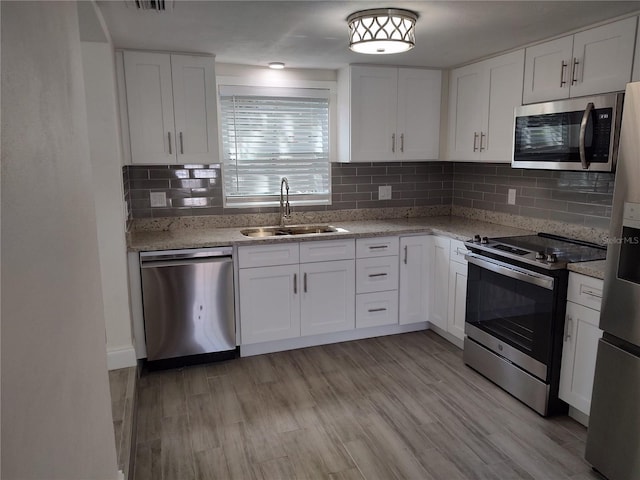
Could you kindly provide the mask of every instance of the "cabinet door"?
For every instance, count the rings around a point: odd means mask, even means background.
[[[562,355],[559,397],[583,413],[589,416],[593,385],[598,341],[602,335],[602,331],[598,328],[599,312],[595,310],[568,301],[565,320],[565,334]]]
[[[302,316],[301,335],[311,335],[343,331],[355,328],[355,269],[354,260],[346,260],[303,264],[299,265],[302,277],[301,306]]]
[[[246,344],[278,340],[300,336],[300,305],[299,296],[300,290],[299,265],[293,265],[239,269],[239,284],[241,343]]]
[[[486,95],[481,91],[483,84],[483,76],[482,67],[478,64],[474,64],[451,71],[449,102],[448,160],[479,160],[479,146],[480,134],[483,122],[483,95]]]
[[[523,104],[569,98],[569,86],[571,82],[571,62],[573,47],[573,36],[567,36],[526,49],[525,62]]]
[[[166,54],[142,52],[124,51],[124,58],[126,92],[127,96],[127,108],[130,132],[132,163],[137,164],[142,163],[153,164],[176,163],[176,149],[170,56]]]
[[[366,162],[395,160],[399,140],[396,136],[397,86],[397,68],[371,67],[351,67],[351,161],[362,161]]]
[[[400,245],[399,316],[399,324],[407,324],[427,321],[429,317],[429,270],[430,236],[411,236],[400,238]]]
[[[429,283],[431,296],[429,322],[445,331],[448,329],[448,312],[449,290],[449,261],[450,241],[448,238],[433,236],[430,239],[429,265],[430,279]]]
[[[437,70],[399,68],[398,75],[397,139],[396,151],[400,160],[423,160],[438,159],[439,155],[440,112],[441,98],[441,71]]]
[[[448,314],[448,332],[459,339],[464,340],[464,334],[466,303],[467,279],[467,265],[455,261],[451,261],[449,267],[449,291]]]
[[[483,62],[485,72],[484,77],[486,84],[482,91],[486,93],[486,125],[482,130],[480,142],[481,159],[493,162],[511,162],[512,154],[514,123],[514,107],[522,105],[522,85],[524,70],[524,49],[497,57]]]
[[[177,161],[182,164],[189,163],[205,164],[217,162],[219,157],[218,147],[216,94],[215,85],[214,59],[210,57],[201,57],[182,55],[171,55],[171,63],[173,88]]]
[[[636,31],[637,16],[578,33],[574,36],[573,49],[573,61],[578,63],[575,67],[574,81],[570,88],[571,97],[596,94],[624,90],[631,77]]]

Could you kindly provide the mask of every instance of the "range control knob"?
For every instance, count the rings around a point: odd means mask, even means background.
[[[488,244],[489,240],[488,237],[484,236],[486,237],[482,237],[481,242],[483,244]]]
[[[476,243],[480,243],[481,241],[481,239],[480,235],[475,235],[473,241]]]
[[[542,251],[538,251],[535,256],[536,260],[544,260],[545,258],[545,253]]]
[[[550,253],[546,255],[546,261],[549,263],[555,263],[557,262],[557,258],[556,254]]]

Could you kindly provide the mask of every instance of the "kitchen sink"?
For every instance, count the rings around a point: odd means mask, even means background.
[[[340,232],[347,232],[347,230],[329,225],[291,225],[289,226],[273,226],[249,228],[241,230],[241,234],[250,237],[261,237],[284,236],[331,233]]]

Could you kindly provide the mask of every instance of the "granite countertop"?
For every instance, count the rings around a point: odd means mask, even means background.
[[[348,230],[346,232],[255,238],[243,236],[239,231],[249,227],[180,229],[164,231],[137,231],[129,234],[128,243],[128,251],[143,251],[242,245],[251,245],[290,242],[298,242],[344,238],[358,238],[390,235],[420,233],[445,235],[460,240],[467,240],[477,234],[491,237],[525,235],[533,233],[531,231],[454,216],[438,216],[398,219],[331,222],[332,226]]]
[[[592,277],[604,280],[606,260],[596,260],[598,261],[582,262],[576,263],[572,263],[568,265],[568,270],[571,271],[582,274]]]

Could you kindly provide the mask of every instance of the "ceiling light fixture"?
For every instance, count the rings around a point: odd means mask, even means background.
[[[408,10],[388,8],[373,9],[355,12],[347,18],[348,25],[350,32],[350,49],[358,53],[373,54],[387,54],[400,53],[412,49],[415,45],[415,26],[418,14]]]
[[[273,69],[280,70],[285,68],[285,64],[282,62],[272,62],[268,64],[269,68]]]

